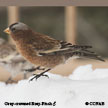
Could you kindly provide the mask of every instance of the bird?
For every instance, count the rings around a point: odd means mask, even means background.
[[[65,41],[57,40],[53,38],[50,36],[40,33],[36,32],[31,28],[27,25],[21,22],[16,22],[10,25],[9,26],[9,27],[4,30],[4,32],[11,36],[11,37],[15,43],[16,47],[21,55],[27,60],[33,64],[37,66],[44,67],[46,70],[42,72],[39,74],[34,75],[34,76],[30,81],[34,80],[32,79],[37,79],[41,76],[48,76],[44,74],[54,68],[60,64],[62,64],[66,62],[69,58],[73,57],[88,58],[97,60],[104,61],[103,59],[94,52],[90,50],[93,47],[90,45],[74,45]]]
[[[24,58],[21,54],[20,55],[16,49],[15,45],[11,44],[4,40],[5,39],[0,38],[0,66],[7,70],[7,71],[11,73],[11,75],[6,82],[7,83],[11,82],[15,82],[13,79],[14,77],[20,73],[23,73],[24,75],[24,79],[26,79],[26,74],[29,72],[33,72],[40,67],[36,68],[38,67],[36,67],[31,63],[25,59]]]

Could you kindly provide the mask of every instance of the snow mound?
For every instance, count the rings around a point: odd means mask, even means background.
[[[91,63],[90,65],[82,66],[80,66],[76,69],[75,70],[73,73],[73,74],[70,75],[69,78],[75,80],[90,80],[104,78],[108,77],[108,69],[97,69],[93,70],[92,67]]]
[[[64,77],[60,75],[50,74],[52,73],[46,73],[49,75],[49,79],[46,77],[40,77],[37,81],[33,80],[32,82],[29,82],[29,78],[28,80],[23,80],[18,82],[18,84],[11,84],[5,85],[4,83],[0,82],[0,107],[2,108],[39,108],[65,108],[102,108],[108,108],[108,69],[98,69],[94,70],[92,69],[92,65],[87,65],[85,66],[81,66],[76,69],[73,73],[73,74],[68,77]],[[27,104],[25,105],[26,106],[20,104],[19,106],[19,103],[23,103],[22,102]],[[35,105],[31,105],[34,101]]]

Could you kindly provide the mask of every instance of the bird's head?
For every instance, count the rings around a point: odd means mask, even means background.
[[[19,31],[28,30],[29,29],[27,25],[23,23],[19,22],[18,22],[11,24],[8,28],[3,31],[6,32],[8,34],[15,33]]]
[[[27,33],[30,29],[27,25],[21,22],[18,22],[11,24],[8,28],[3,31],[13,37],[14,40],[16,40],[20,38],[24,38],[22,37],[26,36]]]

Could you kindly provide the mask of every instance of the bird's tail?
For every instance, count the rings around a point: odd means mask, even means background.
[[[77,52],[71,52],[73,53],[69,55],[74,56],[75,56],[83,58],[88,58],[102,61],[106,61],[105,60],[101,58],[101,57],[94,53],[89,53],[91,52],[87,53],[89,52],[81,52],[75,51]]]
[[[88,49],[92,48],[92,46],[84,45],[73,45],[70,43],[62,42],[61,45],[62,43],[62,47],[58,50],[47,53],[38,53],[43,56],[47,55],[48,57],[48,55],[51,56],[55,56],[60,55],[61,56],[65,56],[65,58],[66,60],[71,57],[86,58],[94,59],[102,61],[106,61],[104,60],[98,55],[94,52]]]
[[[75,48],[73,52],[72,50],[71,52],[67,54],[67,57],[71,56],[69,57],[71,57],[75,56],[79,58],[86,58],[98,60],[102,61],[106,61],[100,57],[102,56],[97,55],[96,53],[89,50],[87,49],[89,48],[80,48],[76,49],[75,51]]]

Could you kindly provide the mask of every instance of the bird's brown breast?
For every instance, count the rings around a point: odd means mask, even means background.
[[[26,59],[37,66],[43,66],[44,67],[51,68],[55,67],[55,66],[60,64],[63,63],[64,63],[64,57],[62,56],[57,55],[57,56],[50,55],[48,56],[49,55],[42,56],[38,56],[37,52],[35,51],[37,50],[35,50],[30,47],[30,45],[25,44],[24,46],[24,42],[22,46],[21,43],[17,45],[17,47],[19,51],[25,58]]]
[[[25,31],[21,31],[14,34],[11,34],[16,44],[16,46],[19,52],[29,61],[37,66],[42,66],[50,68],[56,67],[55,66],[64,62],[64,56],[58,55],[48,55],[40,56],[38,55],[39,51],[46,51],[51,49],[52,50],[60,47],[59,42],[59,41],[52,38],[48,36],[35,32],[32,31],[32,30],[29,30]]]

